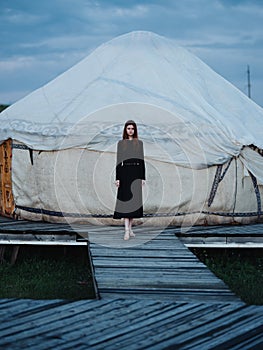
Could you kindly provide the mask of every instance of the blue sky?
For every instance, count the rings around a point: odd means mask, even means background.
[[[247,67],[249,63],[251,74],[251,89],[252,99],[263,107],[263,0],[153,0],[30,0],[0,0],[0,23],[1,35],[0,62],[0,103],[12,103],[53,79],[88,55],[91,51],[104,42],[124,33],[136,30],[148,30],[175,40],[177,44],[184,47],[194,53],[212,68],[247,95]]]

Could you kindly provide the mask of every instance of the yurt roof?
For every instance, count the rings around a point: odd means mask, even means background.
[[[190,126],[195,137],[199,137],[203,146],[209,150],[208,163],[221,163],[231,156],[238,154],[243,145],[254,144],[263,149],[263,143],[261,127],[263,122],[263,109],[209,67],[193,54],[183,48],[177,46],[174,41],[150,32],[139,31],[126,34],[113,39],[100,46],[83,60],[47,84],[12,105],[0,114],[0,142],[8,138],[20,141],[34,149],[55,150],[72,147],[79,147],[91,143],[93,148],[102,148],[99,141],[114,132],[115,125],[121,125],[128,119],[133,119],[142,125],[140,135],[142,139],[153,138],[153,134],[148,130],[154,130],[154,139],[162,140],[164,134],[177,137],[179,132],[172,134],[178,125]],[[190,139],[189,135],[185,137],[185,143]]]

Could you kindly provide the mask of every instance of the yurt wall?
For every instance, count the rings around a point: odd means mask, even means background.
[[[33,151],[31,156],[28,147],[16,141],[13,146],[13,190],[16,206],[16,215],[24,219],[35,220],[43,220],[53,222],[88,222],[94,224],[118,224],[117,220],[112,219],[115,204],[116,188],[114,184],[115,166],[115,154],[111,152],[99,152],[79,148],[57,151]],[[204,224],[251,223],[259,220],[261,215],[261,207],[258,202],[252,179],[245,171],[244,166],[239,158],[234,158],[225,164],[198,170],[187,168],[163,161],[154,160],[146,156],[146,185],[143,191],[144,203],[144,214],[143,223],[151,225],[184,225],[188,226]],[[263,186],[258,186],[257,190],[259,198],[263,196]]]

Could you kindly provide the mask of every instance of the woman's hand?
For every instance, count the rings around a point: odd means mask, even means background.
[[[116,180],[115,183],[116,187],[120,187],[120,180]]]

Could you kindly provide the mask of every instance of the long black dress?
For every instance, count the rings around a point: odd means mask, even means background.
[[[139,218],[143,216],[142,189],[141,180],[145,180],[145,167],[144,158],[143,141],[136,139],[130,140],[126,139],[118,142],[117,151],[116,180],[120,180],[120,185],[118,188],[116,205],[113,217],[114,219],[129,218]]]

